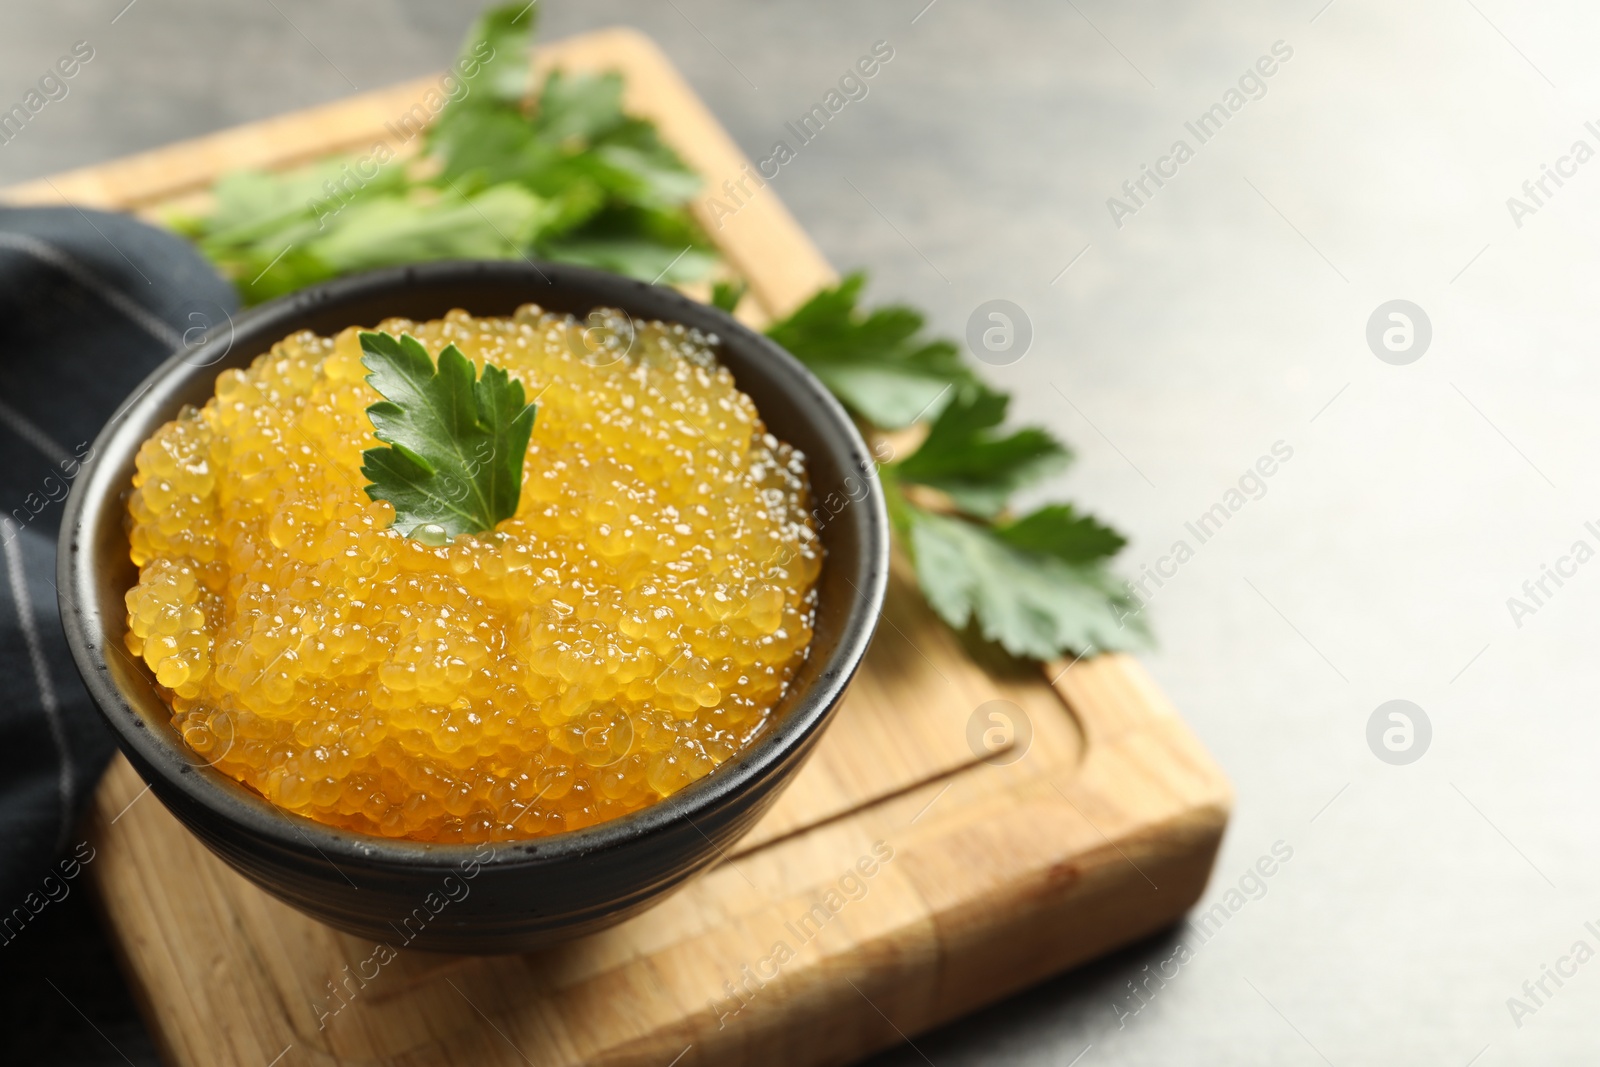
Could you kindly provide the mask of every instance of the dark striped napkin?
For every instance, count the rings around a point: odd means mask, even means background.
[[[114,747],[78,678],[61,633],[55,586],[56,541],[65,498],[82,464],[91,460],[93,438],[147,373],[236,309],[234,290],[185,241],[126,217],[66,208],[0,209],[0,569],[0,920],[44,895],[41,882],[78,843],[76,822]]]

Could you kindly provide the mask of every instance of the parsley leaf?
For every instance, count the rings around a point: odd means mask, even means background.
[[[732,316],[747,291],[747,285],[742,281],[718,281],[713,285],[710,304]]]
[[[1014,655],[1048,660],[1071,650],[1080,654],[1147,643],[1148,636],[1135,599],[1103,565],[1125,542],[1115,531],[1065,505],[1047,505],[1014,522],[1002,519],[1012,493],[1065,466],[1071,452],[1042,427],[1002,430],[1010,398],[984,385],[963,362],[955,343],[923,335],[924,317],[909,308],[890,306],[866,312],[857,308],[865,277],[857,272],[819,293],[788,318],[769,327],[767,335],[803,361],[870,429],[889,430],[932,419],[922,443],[906,458],[879,468],[886,501],[900,543],[909,550],[923,594],[941,617],[955,629],[973,628]],[[905,488],[914,485],[939,490],[961,515],[941,514],[908,499]]]
[[[1015,656],[1049,660],[1070,649],[1081,655],[1142,645],[1148,637],[1136,601],[1102,566],[1072,563],[1012,545],[990,527],[904,505],[918,582],[933,609],[958,631],[973,623],[984,638],[997,642]]]
[[[1013,492],[1065,466],[1071,457],[1067,449],[1043,429],[1029,427],[1001,437],[992,431],[1003,422],[1010,397],[985,387],[957,389],[953,400],[948,401],[917,450],[896,466],[903,480],[922,484],[943,491],[959,509],[988,519],[1002,512]]]
[[[598,140],[629,121],[622,108],[623,81],[615,71],[598,74],[570,74],[557,70],[549,73],[540,94],[532,128],[539,137],[555,143],[577,139],[590,142]]]
[[[362,472],[373,482],[365,487],[369,498],[389,500],[396,509],[395,525],[417,536],[419,526],[439,526],[446,535],[481,532],[514,515],[520,495],[523,465],[537,409],[525,403],[523,387],[502,369],[488,364],[479,379],[472,364],[453,343],[442,350],[436,365],[417,338],[365,331],[359,336],[369,382],[385,399],[367,407],[376,438],[390,446],[364,451]]]
[[[1023,518],[997,527],[996,532],[1001,539],[1019,549],[1055,557],[1070,564],[1088,563],[1114,556],[1126,543],[1126,539],[1113,529],[1101,523],[1092,516],[1077,514],[1071,505],[1052,504],[1041,507]]]
[[[285,241],[292,236],[309,236],[317,232],[317,221],[308,203],[326,196],[326,183],[340,181],[344,164],[338,160],[315,164],[281,175],[255,171],[240,171],[225,176],[215,185],[216,208],[207,220],[204,241],[208,254],[249,246],[264,237]],[[403,186],[403,175],[395,168],[380,169],[376,177],[361,187],[346,186],[345,195],[359,198],[394,191]]]
[[[383,198],[364,202],[337,231],[309,246],[339,274],[392,263],[469,258],[488,259],[517,258],[553,212],[548,204],[516,184],[502,184],[467,197],[443,197],[426,205],[402,198]]]
[[[866,277],[859,271],[846,277],[835,287],[820,291],[790,316],[768,328],[767,335],[803,362],[855,413],[883,430],[900,429],[934,413],[956,387],[978,387],[978,380],[963,363],[955,343],[919,336],[924,324],[923,316],[908,306],[879,307],[868,313],[856,308]]]
[[[578,229],[540,244],[540,251],[553,260],[582,264],[657,283],[677,284],[702,278],[718,261],[717,253],[704,240],[686,214],[661,212],[635,207],[602,211]]]
[[[538,16],[538,6],[510,3],[488,8],[472,24],[465,38],[455,66],[466,86],[465,94],[456,98],[432,129],[436,132],[446,125],[450,116],[468,108],[517,107],[524,103],[530,89],[532,75],[531,52]]]
[[[464,197],[452,191],[425,199],[412,195],[370,197],[348,205],[325,236],[312,235],[288,248],[264,246],[250,252],[238,287],[250,303],[268,299],[345,273],[387,265],[446,259],[518,259],[540,231],[555,218],[556,208],[520,186],[506,182]]]

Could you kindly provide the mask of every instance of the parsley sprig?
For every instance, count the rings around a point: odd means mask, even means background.
[[[958,631],[970,627],[1016,656],[1048,660],[1069,651],[1084,654],[1141,645],[1149,638],[1135,601],[1105,565],[1126,543],[1116,531],[1064,504],[1047,504],[1019,518],[1008,517],[1011,496],[1062,470],[1072,453],[1042,427],[1002,430],[1010,398],[981,382],[960,359],[955,343],[925,336],[923,315],[902,305],[865,311],[857,306],[865,278],[857,272],[819,293],[788,318],[770,327],[767,333],[810,367],[871,431],[903,429],[910,422],[927,422],[926,434],[915,450],[878,468],[895,531],[914,562],[919,585],[934,610]],[[918,401],[923,409],[905,414]]]
[[[366,408],[377,438],[388,446],[364,451],[362,473],[372,482],[364,488],[371,499],[389,500],[396,510],[395,526],[424,541],[485,531],[516,513],[527,451],[536,412],[535,404],[525,403],[523,386],[498,367],[487,364],[479,378],[471,361],[453,344],[444,347],[436,365],[421,342],[411,336],[366,331],[359,336],[369,384],[385,398]]]
[[[475,23],[457,64],[460,85],[419,140],[420,152],[373,167],[369,157],[343,156],[283,174],[248,172],[224,177],[215,188],[215,209],[203,218],[175,220],[253,303],[353,270],[443,258],[538,258],[579,263],[676,285],[718,275],[711,300],[731,313],[745,292],[687,209],[701,181],[659,137],[652,124],[624,113],[619,75],[551,72],[534,91],[530,50],[536,7],[517,2],[490,9]],[[905,306],[861,307],[865,277],[858,272],[819,293],[767,332],[808,366],[872,433],[923,432],[920,445],[879,470],[898,541],[911,558],[927,602],[952,626],[994,641],[1016,656],[1044,658],[1138,645],[1147,638],[1135,601],[1107,566],[1125,542],[1114,530],[1062,503],[1014,516],[1012,498],[1064,469],[1070,450],[1041,427],[1007,428],[1008,397],[980,381],[954,342],[927,334],[922,314]],[[421,538],[487,529],[514,512],[534,409],[522,403],[521,387],[491,366],[474,382],[470,362],[446,348],[435,367],[415,341],[367,334],[362,340],[373,383],[388,399],[371,410],[383,447],[365,453],[370,494],[395,502],[398,525]]]
[[[714,248],[687,210],[701,180],[658,136],[653,124],[624,114],[620,75],[551,72],[534,92],[530,49],[538,7],[523,3],[491,8],[475,22],[457,63],[449,99],[437,88],[424,95],[417,107],[438,112],[424,134],[400,146],[340,156],[281,174],[249,171],[227,175],[214,186],[215,206],[207,215],[172,219],[235,284],[248,304],[266,300],[339,275],[376,267],[442,259],[541,259],[581,263],[647,280],[681,283],[704,278],[718,262]],[[409,130],[414,120],[402,115],[393,130]]]

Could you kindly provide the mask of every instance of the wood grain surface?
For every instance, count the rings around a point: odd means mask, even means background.
[[[848,1063],[1175,921],[1201,894],[1226,824],[1232,796],[1225,778],[1134,659],[1118,655],[1046,665],[1045,674],[984,664],[925,607],[900,561],[868,660],[815,755],[766,818],[717,867],[657,908],[603,934],[534,954],[484,959],[418,953],[341,934],[291,910],[237,876],[178,825],[119,756],[95,798],[92,839],[99,853],[91,870],[120,955],[158,1045],[171,1064],[642,1065]],[[194,204],[217,175],[243,166],[286,167],[334,150],[369,147],[435,80],[426,79],[3,191],[8,203],[74,203],[159,217],[174,205]],[[556,43],[540,52],[540,65],[624,72],[629,109],[646,116],[713,187],[743,171],[745,158],[661,53],[638,33],[615,29]],[[751,289],[757,318],[784,314],[835,274],[768,187],[723,223],[701,219]],[[981,737],[996,709],[1018,726],[988,749],[968,739],[975,716]]]

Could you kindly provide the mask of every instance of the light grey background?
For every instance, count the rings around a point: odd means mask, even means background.
[[[1215,901],[1280,840],[1294,855],[1137,1016],[1125,982],[1199,938],[1183,929],[883,1056],[882,1064],[1224,1064],[1494,1064],[1594,1062],[1600,963],[1585,964],[1517,1027],[1506,1002],[1600,924],[1595,641],[1600,562],[1589,563],[1517,627],[1506,600],[1564,555],[1600,514],[1594,252],[1600,159],[1588,162],[1518,228],[1505,202],[1580,139],[1600,150],[1593,5],[1474,0],[1145,3],[824,0],[762,5],[706,0],[650,4],[546,0],[547,36],[629,21],[659,41],[752,157],[878,39],[892,43],[896,58],[779,178],[778,192],[836,265],[870,267],[873,295],[927,307],[940,331],[958,338],[977,304],[1001,296],[1026,308],[1035,332],[1029,356],[991,376],[1016,391],[1015,416],[1053,426],[1076,446],[1080,460],[1055,486],[1130,533],[1125,573],[1156,562],[1277,441],[1294,455],[1161,590],[1149,608],[1162,644],[1145,661],[1237,785],[1238,805],[1206,904]],[[476,4],[169,0],[118,0],[9,5],[0,16],[0,103],[8,105],[76,39],[92,41],[97,58],[15,143],[0,148],[0,181],[30,178],[412,77],[445,65]],[[1294,50],[1266,86],[1135,215],[1114,226],[1105,202],[1184,131],[1278,40]],[[1364,341],[1368,315],[1396,297],[1420,304],[1434,327],[1430,351],[1409,367],[1381,363]],[[1407,767],[1381,763],[1366,746],[1366,720],[1382,701],[1414,700],[1432,719],[1432,748]]]

